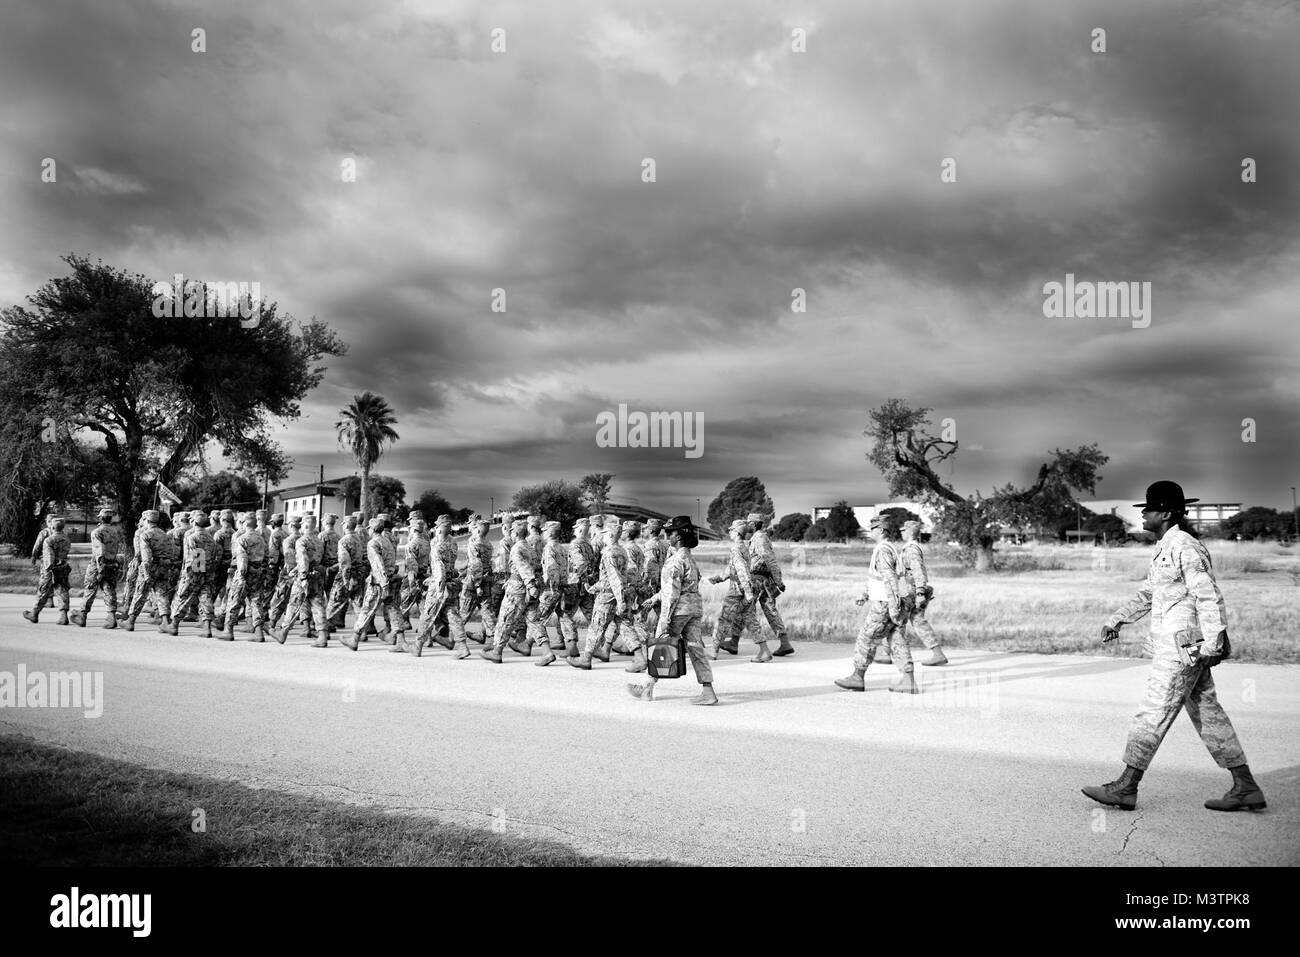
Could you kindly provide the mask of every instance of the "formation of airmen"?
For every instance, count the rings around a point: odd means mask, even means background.
[[[709,663],[722,651],[735,656],[746,630],[758,645],[752,663],[767,663],[795,652],[777,604],[786,587],[764,516],[755,512],[730,524],[726,570],[708,581],[729,586],[708,649],[701,634],[700,572],[691,552],[699,540],[690,516],[641,523],[603,514],[577,520],[570,543],[560,542],[561,523],[533,514],[505,521],[495,548],[485,539],[492,523],[480,516],[470,518],[464,566],[448,514],[436,517],[431,533],[422,513],[411,511],[399,570],[397,528],[387,513],[366,521],[359,511],[342,520],[328,514],[320,531],[315,516],[192,510],[176,514],[165,532],[158,510],[145,510],[129,551],[110,509],[103,509],[90,536],[91,551],[78,608],[70,613],[69,546],[62,518],[51,517],[31,553],[40,566],[36,606],[23,616],[36,623],[46,603],[58,603],[59,624],[85,627],[95,599],[102,593],[107,612],[103,628],[133,631],[148,608],[159,631],[176,636],[183,621],[197,621],[203,636],[231,642],[241,621],[255,643],[271,638],[283,645],[300,622],[313,648],[327,648],[332,637],[354,651],[372,636],[416,658],[435,643],[458,659],[471,658],[470,642],[483,645],[479,657],[500,664],[507,649],[547,667],[563,655],[569,666],[586,671],[618,654],[632,657],[627,672],[647,672],[647,645],[683,638],[702,690],[695,703],[716,704]],[[870,663],[895,661],[901,675],[891,690],[916,693],[906,629],[910,628],[933,653],[925,665],[948,662],[923,612],[932,595],[915,521],[902,527],[906,543],[896,548],[897,532],[877,519],[869,531],[877,543],[870,562],[866,619],[858,636],[853,675],[835,683],[848,690],[864,690],[863,675]],[[653,697],[653,680],[628,687],[639,698]],[[778,646],[771,650],[758,617],[760,609]],[[476,635],[465,627],[475,614],[482,626]]]

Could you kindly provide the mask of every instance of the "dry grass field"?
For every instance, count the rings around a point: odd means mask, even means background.
[[[997,571],[981,576],[945,558],[943,546],[927,547],[928,564],[936,594],[928,616],[946,645],[1003,651],[1100,653],[1139,656],[1147,633],[1146,621],[1124,628],[1118,647],[1104,648],[1097,641],[1102,619],[1131,596],[1144,577],[1152,547],[1095,548],[1090,546],[1030,545],[999,547]],[[1208,545],[1227,606],[1235,658],[1245,661],[1300,663],[1300,549],[1271,543],[1238,543],[1209,540]],[[863,611],[853,603],[865,588],[865,566],[870,553],[867,543],[799,545],[777,542],[776,546],[788,587],[779,604],[794,640],[852,642]],[[34,577],[31,564],[19,557],[0,558],[0,592],[34,593]],[[694,552],[705,576],[724,569],[727,545],[709,542]],[[726,587],[704,584],[706,626],[711,629]],[[73,596],[78,593],[87,558],[73,553]]]

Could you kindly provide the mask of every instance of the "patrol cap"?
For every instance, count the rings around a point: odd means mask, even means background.
[[[65,519],[60,516],[52,518],[51,524],[52,528],[56,530],[62,529],[65,525]]]
[[[283,513],[277,513],[271,516],[271,524],[278,527],[284,523],[285,517]]]
[[[436,518],[434,523],[436,527],[450,528],[453,524],[451,516],[447,514],[441,514]]]
[[[323,517],[324,524],[328,525],[332,525],[336,523],[338,516],[332,513],[328,513]]]
[[[590,524],[597,524],[595,525],[603,524],[604,520],[604,514],[596,514],[589,517]]]
[[[543,524],[543,519],[540,514],[532,513],[527,516],[527,524],[531,527],[536,527],[540,528]]]
[[[253,513],[247,513],[242,516],[242,524],[255,527],[258,521],[257,516]]]
[[[512,524],[511,528],[514,533],[527,533],[528,527],[527,521],[523,519],[516,519]]]
[[[368,525],[373,530],[377,530],[382,526],[384,519],[382,515],[376,516],[369,521]]]
[[[199,511],[197,514],[191,516],[191,522],[198,527],[202,528],[206,527],[210,524],[208,514]]]
[[[542,532],[558,532],[561,527],[561,523],[559,521],[551,520],[545,522],[542,526]]]
[[[867,524],[868,529],[874,529],[878,528],[882,529],[887,528],[888,523],[882,516],[876,515],[869,520]]]
[[[742,532],[746,530],[748,526],[748,523],[746,519],[735,519],[731,524],[729,528],[729,532]]]
[[[101,508],[98,513],[98,518],[101,520],[111,520],[115,513],[112,509],[106,508]]]
[[[632,520],[625,523],[622,527],[624,532],[634,536],[639,534],[641,530],[641,526],[639,522]]]
[[[766,525],[766,518],[761,513],[755,512],[750,512],[746,518],[746,522],[751,523],[757,523],[761,525]]]
[[[182,510],[171,516],[173,524],[184,522],[188,522],[190,517],[190,513]]]
[[[645,524],[645,530],[648,532],[652,532],[660,530],[663,526],[663,520],[655,518],[649,518]]]
[[[350,530],[354,530],[357,527],[358,519],[356,515],[349,515],[344,518],[345,527]]]
[[[579,528],[589,528],[590,520],[586,517],[581,517],[576,519],[573,526],[575,530]]]
[[[408,511],[407,521],[417,520],[415,519],[423,520],[424,516],[422,510],[416,509],[412,509]]]
[[[236,517],[232,509],[222,509],[219,516],[221,520],[232,519],[232,520]]]
[[[289,519],[291,525],[297,527],[301,525],[303,516],[301,515],[295,515]]]
[[[143,512],[141,518],[145,521],[153,523],[159,523],[161,520],[161,515],[160,511],[154,509],[150,509]]]
[[[1166,480],[1160,480],[1148,486],[1146,493],[1146,501],[1142,503],[1136,503],[1134,507],[1159,512],[1180,512],[1188,505],[1201,500],[1197,498],[1185,498],[1182,487],[1177,483]]]
[[[922,528],[921,522],[913,519],[914,520],[908,520],[903,523],[901,527],[904,530],[911,530],[916,531]]]

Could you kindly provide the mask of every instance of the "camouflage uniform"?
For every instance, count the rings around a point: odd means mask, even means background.
[[[698,682],[703,685],[712,683],[713,677],[709,657],[704,646],[701,629],[703,606],[700,590],[701,573],[689,547],[672,548],[660,574],[659,607],[660,614],[653,643],[674,642],[680,638],[685,638],[687,651]]]
[[[90,534],[91,556],[85,573],[79,611],[81,624],[88,615],[99,590],[103,589],[107,613],[110,619],[115,619],[118,607],[117,586],[122,567],[123,537],[118,527],[101,517],[101,521]]]
[[[266,540],[260,529],[246,526],[245,530],[234,537],[232,541],[233,568],[228,584],[226,611],[226,631],[228,639],[232,639],[236,618],[245,613],[245,605],[251,606],[247,611],[255,630],[266,625],[264,576],[265,577],[267,554]]]
[[[627,570],[625,578],[625,585],[630,595],[634,595],[637,608],[635,615],[640,621],[644,621],[645,613],[640,604],[648,599],[647,589],[658,590],[645,576],[645,553],[639,538],[640,524],[634,521],[623,523],[620,545],[627,556]],[[622,629],[616,623],[612,647],[614,651],[625,654],[633,654],[636,648],[628,642],[622,641]]]
[[[397,573],[396,551],[391,538],[373,526],[366,547],[369,574],[364,598],[354,630],[359,640],[364,635],[368,627],[374,623],[376,615],[382,613],[387,621],[389,613],[389,606],[397,600],[400,583]]]
[[[158,617],[165,620],[169,617],[172,592],[172,570],[178,564],[173,542],[169,535],[154,524],[149,524],[144,528],[140,538],[140,561],[134,598],[128,612],[128,630],[133,629],[133,624],[149,598],[153,598]]]
[[[289,597],[284,615],[280,622],[276,638],[282,643],[287,634],[300,619],[305,621],[307,638],[314,638],[316,628],[325,629],[326,608],[323,587],[322,542],[315,533],[313,521],[295,541],[293,578]]]
[[[722,580],[730,581],[729,588],[716,622],[713,637],[713,649],[724,648],[734,653],[743,632],[748,629],[756,636],[761,637],[756,612],[756,597],[754,583],[750,571],[750,556],[744,540],[733,540],[730,545],[727,574]]]
[[[353,528],[346,531],[338,542],[336,550],[336,574],[326,613],[326,618],[331,627],[345,628],[347,609],[351,606],[358,607],[363,600],[369,571],[364,542],[357,530]]]
[[[284,563],[283,547],[285,539],[289,536],[291,529],[285,525],[283,516],[278,514],[272,518],[269,533],[264,535],[267,549],[266,565],[263,572],[263,591],[261,606],[269,621],[273,621],[269,614],[274,596]]]
[[[941,646],[932,626],[925,617],[925,610],[934,591],[928,582],[928,573],[921,544],[914,540],[905,542],[900,550],[900,558],[904,574],[900,582],[904,587],[904,592],[914,600],[908,624],[910,632],[915,633],[927,649],[935,649]]]
[[[599,573],[599,566],[595,551],[590,541],[575,527],[575,538],[569,543],[567,556],[568,576],[561,602],[562,611],[560,618],[561,632],[571,653],[575,653],[576,646],[579,641],[575,613],[581,611],[588,629],[593,619],[595,596],[587,588],[596,584]],[[578,524],[585,531],[585,524],[580,519]]]
[[[55,516],[47,515],[44,526],[38,534],[30,554],[31,562],[38,569],[43,560],[44,548],[44,543],[51,533]],[[46,602],[52,604],[52,596]]]
[[[213,577],[212,587],[214,607],[220,600],[224,612],[229,606],[229,577],[233,567],[233,539],[237,533],[234,514],[227,509],[219,515],[220,527],[213,533],[214,553],[211,565]]]
[[[630,563],[627,553],[617,541],[609,541],[608,536],[602,552],[592,623],[587,632],[584,653],[588,658],[604,643],[605,634],[611,624],[620,629],[626,645],[633,650],[644,647],[647,638],[636,613],[638,605],[636,590],[628,581]]]
[[[219,548],[206,528],[196,518],[182,540],[183,560],[179,575],[179,580],[171,608],[171,616],[176,623],[181,617],[183,612],[196,598],[199,603],[199,619],[208,624],[213,619],[214,569],[212,564],[214,551],[219,554]]]
[[[747,544],[750,557],[750,568],[757,597],[757,606],[762,612],[777,639],[783,642],[787,641],[786,626],[776,606],[778,597],[783,589],[783,578],[774,548],[765,529],[760,526],[754,532]],[[758,624],[756,612],[754,624]]]
[[[467,546],[467,562],[459,607],[462,622],[467,624],[474,613],[483,607],[483,642],[488,636],[486,603],[492,587],[492,550],[483,537],[486,523],[476,518],[471,520],[469,540]]]
[[[503,537],[492,550],[490,580],[486,586],[486,594],[482,603],[481,616],[484,629],[485,643],[495,646],[496,624],[500,617],[510,570],[510,552],[512,545],[512,534],[503,526]]]
[[[138,588],[141,542],[145,528],[142,522],[137,528],[132,541],[131,557],[128,565],[123,599],[118,614],[119,619],[127,618]]]
[[[401,597],[399,607],[402,630],[410,628],[410,616],[419,614],[426,595],[426,579],[430,576],[431,544],[422,522],[418,526],[413,521],[405,548],[405,565],[401,588]]]
[[[516,527],[517,536],[509,551],[509,576],[506,583],[505,592],[494,634],[493,654],[500,655],[503,647],[521,626],[526,626],[528,613],[535,604],[539,590],[538,573],[534,561],[534,550],[530,542],[524,537],[523,530]]]
[[[67,616],[70,606],[70,585],[69,580],[71,568],[68,560],[72,543],[56,524],[41,541],[41,565],[38,579],[37,596],[34,611],[27,617],[35,623],[37,615],[47,601],[57,599],[61,624],[67,624]]]
[[[268,611],[269,620],[273,625],[282,618],[287,607],[293,584],[297,576],[296,569],[296,543],[301,534],[301,518],[295,517],[288,522],[289,530],[280,543],[280,562],[277,569],[276,583]]]
[[[324,528],[318,535],[321,546],[322,590],[327,602],[332,598],[338,573],[338,546],[341,536],[335,529],[336,515],[326,515]]]
[[[854,662],[855,668],[867,668],[875,658],[878,645],[883,641],[892,652],[893,662],[901,674],[913,671],[910,649],[905,634],[910,601],[900,589],[900,560],[893,543],[881,540],[875,545],[868,567],[868,588],[865,617],[856,638]]]
[[[540,559],[540,592],[537,603],[528,624],[529,639],[545,648],[549,643],[547,627],[552,616],[558,616],[557,630],[563,642],[566,616],[572,627],[572,611],[566,608],[562,600],[569,581],[568,560],[568,547],[554,538],[544,539]],[[556,533],[560,526],[556,523],[547,523],[547,528]]]
[[[643,594],[647,600],[643,608],[643,619],[647,634],[656,633],[659,614],[658,605],[648,601],[661,591],[661,579],[663,567],[672,550],[665,539],[659,536],[660,520],[652,519],[647,522],[645,527],[647,535],[642,547],[644,556],[644,587]]]
[[[1225,605],[1213,573],[1209,554],[1202,543],[1176,526],[1165,532],[1151,561],[1146,581],[1133,599],[1110,616],[1107,624],[1113,628],[1152,615],[1149,646],[1153,659],[1142,705],[1134,718],[1124,754],[1125,765],[1145,771],[1179,712],[1185,707],[1195,729],[1219,767],[1231,768],[1246,764],[1244,753],[1230,720],[1219,703],[1210,668],[1188,656],[1181,646],[1203,638],[1200,655],[1212,656],[1222,654],[1220,633],[1227,628]]]
[[[462,583],[456,564],[458,550],[455,541],[448,537],[450,520],[440,515],[430,553],[429,571],[421,611],[421,624],[417,638],[417,645],[421,646],[436,635],[444,624],[448,630],[450,644],[443,643],[447,647],[460,647],[460,657],[468,657],[467,638],[460,606]]]

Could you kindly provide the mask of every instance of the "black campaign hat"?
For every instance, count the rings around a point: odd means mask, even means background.
[[[1134,507],[1158,512],[1165,511],[1182,511],[1185,506],[1201,500],[1197,498],[1185,498],[1182,487],[1173,481],[1162,480],[1154,483],[1149,486],[1146,493],[1146,501],[1142,503],[1136,503]]]
[[[671,533],[692,530],[694,529],[694,524],[692,518],[688,515],[674,516],[663,526],[663,530],[666,535]]]

